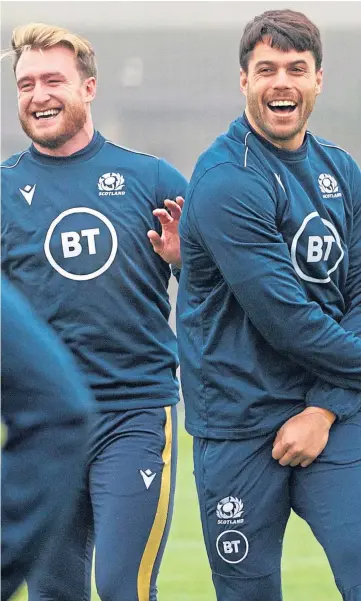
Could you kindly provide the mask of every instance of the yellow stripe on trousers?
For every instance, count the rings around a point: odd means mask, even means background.
[[[162,473],[160,492],[156,514],[150,534],[142,558],[139,569],[137,582],[138,594],[138,601],[149,601],[151,578],[154,565],[164,532],[168,515],[171,483],[171,460],[172,438],[172,428],[171,407],[165,407],[166,416],[165,433],[165,446],[162,455],[164,465]]]

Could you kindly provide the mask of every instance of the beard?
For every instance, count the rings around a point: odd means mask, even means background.
[[[276,143],[291,140],[301,132],[305,127],[315,105],[316,95],[311,95],[305,100],[303,104],[298,103],[295,111],[299,111],[299,114],[295,124],[291,127],[283,127],[283,130],[277,127],[277,129],[271,124],[267,122],[267,118],[263,116],[263,110],[270,110],[263,105],[260,107],[258,95],[250,93],[247,96],[247,103],[249,112],[257,126],[266,138],[272,142]]]
[[[19,118],[22,128],[25,133],[33,142],[46,149],[57,149],[74,137],[84,126],[87,119],[87,110],[84,104],[79,102],[69,105],[61,110],[61,122],[56,130],[48,133],[45,131],[40,135],[33,121],[34,117],[19,114]]]

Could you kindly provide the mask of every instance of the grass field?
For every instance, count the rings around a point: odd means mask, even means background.
[[[159,594],[159,601],[216,601],[201,532],[195,489],[192,472],[192,450],[191,437],[187,435],[181,424],[179,434],[179,457],[177,490],[173,523],[158,582]],[[293,515],[287,528],[284,546],[283,569],[283,585],[284,601],[340,601],[341,597],[335,586],[331,572],[322,549],[313,537],[307,525],[297,517]],[[24,590],[16,596],[16,601],[25,601],[27,597]],[[99,601],[95,590],[91,601]],[[248,601],[242,598],[238,601]]]

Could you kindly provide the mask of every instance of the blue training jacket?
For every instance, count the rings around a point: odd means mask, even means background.
[[[285,151],[277,148],[255,133],[244,116],[234,120],[226,134],[220,136],[200,157],[192,176],[180,224],[181,245],[183,265],[178,296],[177,329],[181,368],[181,377],[186,409],[186,426],[191,435],[214,438],[246,438],[274,431],[289,418],[309,405],[328,408],[342,420],[358,411],[361,405],[361,175],[358,167],[347,152],[307,132],[303,145],[296,151]]]
[[[53,331],[35,315],[30,306],[8,280],[1,276],[1,306],[2,310],[1,331],[2,371],[2,419],[7,428],[6,439],[2,454],[1,481],[1,522],[2,526],[1,547],[1,601],[8,600],[33,569],[43,569],[49,549],[47,545],[52,536],[57,538],[65,520],[70,518],[82,479],[86,456],[86,444],[89,436],[88,415],[94,407],[92,395],[84,385],[70,352],[61,344]],[[52,590],[56,590],[63,601],[74,597],[66,595],[66,584],[52,575]]]
[[[185,194],[187,182],[181,174],[164,160],[115,145],[96,132],[90,144],[82,150],[68,157],[55,157],[41,154],[33,147],[7,160],[2,167],[2,265],[9,278],[30,300],[39,314],[51,324],[74,354],[103,411],[174,405],[178,400],[178,386],[176,375],[178,360],[175,337],[168,323],[170,306],[167,289],[171,271],[169,265],[154,252],[147,235],[149,229],[161,230],[152,210],[163,207],[164,200]]]

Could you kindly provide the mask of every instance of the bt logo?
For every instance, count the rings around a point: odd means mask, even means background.
[[[335,238],[330,235],[322,236],[309,236],[308,243],[307,262],[311,263],[312,262],[327,261],[330,255],[332,247],[332,244],[336,242]]]
[[[223,543],[223,547],[224,553],[229,554],[235,553],[239,553],[239,549],[241,542],[241,540],[233,540],[231,541],[224,541]]]
[[[217,538],[216,544],[217,552],[221,559],[227,563],[234,564],[240,563],[247,557],[249,549],[249,544],[247,538],[242,532],[235,530],[228,530],[221,533]]]
[[[305,281],[317,283],[326,283],[331,281],[330,274],[334,272],[344,257],[344,252],[340,237],[333,223],[328,220],[321,218],[317,212],[311,212],[305,219],[293,239],[291,247],[291,257],[294,268],[299,277]],[[321,235],[316,233],[320,228],[328,230],[328,233]],[[317,268],[312,271],[311,267],[313,264]]]
[[[66,278],[80,281],[89,280],[97,277],[106,271],[114,261],[118,246],[117,234],[114,227],[107,217],[95,210],[84,207],[77,207],[63,212],[52,222],[47,233],[44,245],[45,254],[49,262],[56,271]],[[84,227],[85,223],[89,223],[89,227]]]
[[[100,232],[99,228],[93,228],[95,229],[81,230],[81,236],[76,232],[69,232],[61,233],[61,238],[64,258],[68,258],[80,255],[83,250],[82,244],[80,242],[80,238],[84,236],[87,240],[89,254],[96,254],[95,236],[99,236]]]

